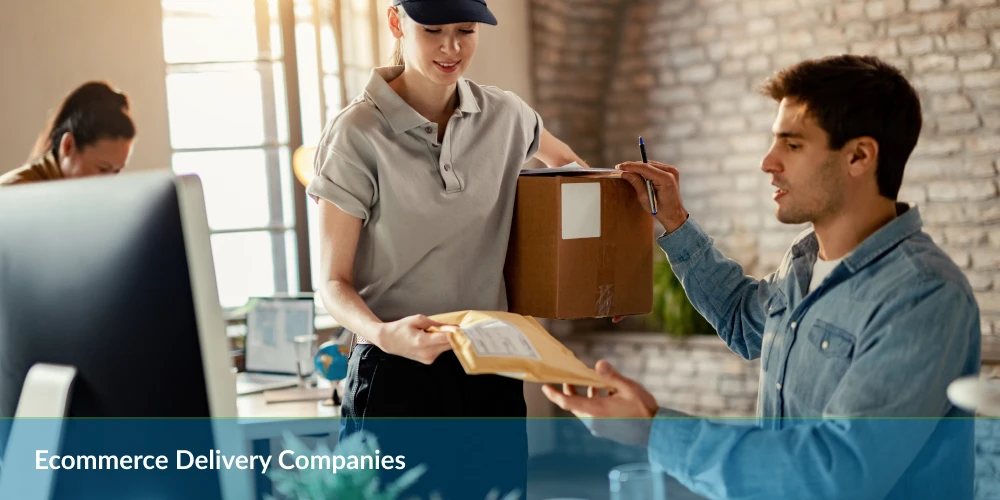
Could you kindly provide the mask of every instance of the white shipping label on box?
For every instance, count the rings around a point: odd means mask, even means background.
[[[540,356],[523,332],[513,324],[500,320],[492,320],[461,327],[478,356],[493,356],[512,357],[541,360]]]
[[[601,234],[601,192],[600,183],[568,183],[562,184],[561,199],[561,209],[562,239],[599,238]]]

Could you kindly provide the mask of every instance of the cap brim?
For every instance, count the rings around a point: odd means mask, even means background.
[[[478,2],[468,2],[467,5],[459,8],[443,10],[432,2],[405,2],[401,4],[408,16],[418,23],[424,25],[440,25],[471,22],[483,23],[495,26],[499,23],[487,6]]]

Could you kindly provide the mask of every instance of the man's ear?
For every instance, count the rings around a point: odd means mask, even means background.
[[[870,137],[861,137],[849,141],[845,146],[845,153],[848,155],[849,173],[852,177],[859,177],[863,175],[874,173],[877,165],[879,146],[876,140]]]

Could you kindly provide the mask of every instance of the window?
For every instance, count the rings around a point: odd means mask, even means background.
[[[377,12],[388,0],[162,0],[164,52],[172,166],[175,173],[199,175],[204,189],[220,298],[225,309],[241,306],[251,297],[312,290],[317,274],[318,240],[309,234],[316,231],[315,208],[292,173],[291,157],[300,145],[316,145],[325,123],[362,89],[372,66],[377,64],[381,49]]]

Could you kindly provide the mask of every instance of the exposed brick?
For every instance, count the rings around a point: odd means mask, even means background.
[[[945,36],[946,46],[948,50],[957,51],[963,51],[984,48],[987,46],[987,37],[985,33],[979,32],[959,32],[955,33],[949,33]]]
[[[1000,153],[1000,136],[993,135],[991,136],[981,136],[968,138],[966,142],[966,148],[972,153],[978,154],[981,153]]]
[[[876,30],[875,24],[868,22],[855,22],[845,25],[844,30],[845,40],[850,41],[869,41],[875,36]]]
[[[928,197],[929,201],[953,201],[982,200],[995,198],[997,194],[997,187],[995,182],[969,181],[941,181],[930,183],[927,187]]]
[[[996,113],[983,114],[982,118],[983,122],[982,125],[985,129],[992,130],[1000,130],[1000,114]]]
[[[657,89],[651,93],[652,101],[657,104],[666,105],[670,104],[689,103],[696,100],[696,93],[694,87],[688,86],[682,86],[678,87]]]
[[[963,86],[967,88],[995,88],[1000,87],[1000,70],[992,70],[990,71],[971,72],[963,75],[962,80]]]
[[[972,268],[980,270],[1000,270],[1000,253],[992,249],[975,249],[971,251]]]
[[[768,14],[779,14],[795,10],[797,8],[794,2],[787,0],[762,0],[761,5],[763,13]]]
[[[746,71],[752,73],[760,73],[768,71],[770,67],[769,59],[767,55],[760,54],[751,57],[746,60],[745,67]]]
[[[749,21],[746,26],[747,34],[752,35],[758,35],[770,33],[776,31],[776,24],[774,20],[770,18],[760,18]]]
[[[822,22],[819,13],[813,9],[802,9],[779,16],[778,20],[778,25],[784,29],[788,29],[806,27],[814,27]]]
[[[729,141],[733,151],[740,152],[765,152],[768,145],[768,140],[766,136],[758,133],[754,133],[752,134],[745,134],[731,137]]]
[[[985,228],[977,227],[946,227],[943,231],[949,245],[955,245],[963,247],[979,246],[988,244],[989,240],[988,232]]]
[[[851,52],[856,54],[873,55],[882,57],[889,56],[895,56],[899,54],[898,46],[894,39],[881,40],[864,42],[858,42],[851,44]]]
[[[803,48],[814,44],[815,40],[811,32],[807,30],[797,30],[799,31],[783,32],[779,35],[779,44],[786,49],[792,49]]]
[[[996,49],[1000,49],[1000,30],[996,30],[998,31],[993,31],[990,36],[991,42],[992,47]]]
[[[933,71],[950,71],[955,69],[956,65],[956,56],[941,54],[929,54],[924,56],[914,57],[912,61],[914,72],[923,73]]]
[[[979,52],[981,53],[963,55],[958,58],[958,70],[963,71],[979,70],[991,67],[995,57],[991,52]]]
[[[843,3],[838,3],[835,8],[836,17],[837,21],[847,21],[861,19],[865,16],[865,6],[864,2],[845,2]]]
[[[944,137],[942,138],[931,138],[921,139],[918,143],[914,151],[914,156],[920,156],[945,155],[957,152],[963,148],[962,139],[953,137]]]
[[[981,93],[976,100],[978,105],[986,109],[1000,107],[1000,89],[992,89]]]
[[[959,114],[943,116],[938,119],[938,131],[947,133],[949,132],[970,131],[980,127],[980,122],[979,115],[975,113],[963,113]]]
[[[993,28],[1000,27],[1000,7],[996,8],[980,9],[971,10],[967,15],[966,20],[966,24],[971,28]]]
[[[993,277],[989,274],[978,272],[969,272],[965,273],[970,285],[974,292],[984,292],[993,289]]]
[[[910,11],[918,12],[934,10],[940,8],[943,4],[943,0],[908,0],[908,7]]]
[[[898,194],[898,200],[916,203],[919,203],[927,200],[927,191],[925,186],[902,186]]]
[[[702,64],[681,69],[678,73],[678,78],[681,82],[690,83],[700,83],[710,81],[716,76],[715,66],[709,64]]]
[[[901,37],[899,40],[899,45],[900,53],[904,55],[920,55],[930,53],[934,47],[933,39],[930,36],[923,35],[919,36],[913,36]]]
[[[698,129],[697,123],[693,122],[674,122],[667,126],[665,133],[666,137],[673,139],[686,138],[694,136]]]
[[[881,20],[889,18],[905,12],[906,8],[904,0],[876,0],[870,1],[866,4],[866,13],[869,19],[877,20]]]
[[[930,109],[937,113],[948,113],[958,111],[964,111],[972,109],[972,103],[969,98],[961,94],[946,94],[944,95],[936,95],[931,98],[930,103]]]
[[[934,92],[951,91],[959,89],[961,85],[960,75],[949,73],[942,73],[938,74],[927,74],[913,78],[911,82],[918,90],[925,90]]]
[[[922,26],[922,19],[917,15],[900,15],[888,20],[887,27],[887,35],[891,37],[895,37],[903,35],[914,35],[920,33]]]
[[[921,23],[925,31],[930,32],[946,32],[959,27],[961,10],[952,10],[948,11],[932,12],[923,14],[921,18]]]

